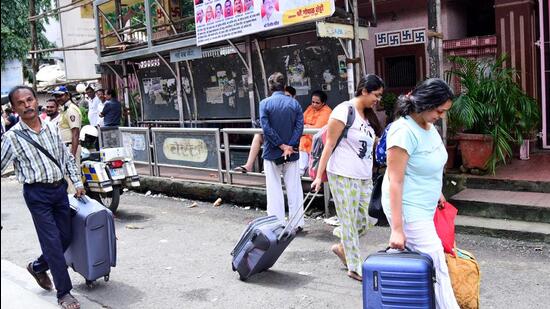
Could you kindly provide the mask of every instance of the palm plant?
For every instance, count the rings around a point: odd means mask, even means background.
[[[504,66],[507,56],[503,54],[493,61],[482,61],[453,56],[449,60],[455,65],[450,74],[458,78],[462,88],[462,92],[455,100],[449,114],[454,126],[461,127],[465,133],[483,134],[490,135],[493,139],[493,151],[486,167],[489,172],[494,173],[497,163],[504,162],[512,156],[512,145],[522,143],[524,137],[533,131],[538,125],[540,114],[537,102],[523,91],[515,81],[519,79],[515,70]]]

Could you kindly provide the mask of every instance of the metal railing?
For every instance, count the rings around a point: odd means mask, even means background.
[[[231,145],[229,141],[229,135],[233,134],[246,135],[263,134],[262,129],[256,128],[227,128],[221,130],[223,136],[223,140],[224,148],[220,150],[224,152],[226,170],[225,168],[225,179],[228,184],[232,184],[233,180],[232,176],[235,174],[242,174],[242,173],[231,170],[230,159],[230,153],[231,149],[243,149],[243,146]],[[325,213],[328,217],[329,214],[330,190],[327,181],[323,185],[323,193]],[[315,134],[321,130],[317,128],[307,128],[303,130],[303,134]],[[246,175],[255,176],[260,176],[265,177],[264,173],[247,172]],[[303,176],[301,180],[310,182],[313,180],[308,176]],[[244,149],[250,149],[250,146],[245,146]]]
[[[246,173],[233,171],[231,165],[231,150],[250,150],[250,145],[236,145],[230,143],[230,135],[251,135],[263,133],[261,129],[243,128],[227,128],[223,129],[211,128],[143,128],[119,127],[121,147],[130,147],[134,156],[134,162],[149,165],[149,175],[161,177],[168,177],[160,171],[162,167],[186,170],[216,172],[218,177],[217,183],[234,185],[233,177],[236,173],[242,177],[266,177],[263,173],[250,171]],[[323,183],[323,193],[325,214],[329,216],[330,189],[327,183]],[[321,129],[304,129],[304,134],[314,134]],[[309,182],[313,181],[309,176],[303,176],[302,181]],[[220,140],[220,132],[223,140]]]
[[[147,165],[149,169],[149,175],[153,176],[154,172],[152,156],[152,152],[153,146],[151,143],[151,133],[149,128],[128,127],[121,127],[119,130],[121,134],[121,139],[122,145],[120,146],[127,148],[133,156],[134,163]]]

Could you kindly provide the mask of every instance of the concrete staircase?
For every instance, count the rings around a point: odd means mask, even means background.
[[[502,179],[457,175],[447,175],[446,182],[455,184],[457,192],[448,199],[459,211],[459,215],[456,221],[457,231],[523,240],[536,241],[550,243],[550,178],[546,181],[501,180]]]

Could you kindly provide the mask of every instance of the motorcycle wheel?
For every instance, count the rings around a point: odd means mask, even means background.
[[[113,213],[115,213],[119,205],[120,197],[120,193],[121,189],[118,187],[113,187],[113,191],[105,193],[91,192],[89,193],[90,197],[91,197],[101,203]]]

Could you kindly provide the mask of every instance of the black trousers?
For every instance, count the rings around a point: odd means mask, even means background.
[[[57,292],[57,297],[60,298],[69,293],[72,288],[72,284],[68,272],[64,256],[64,252],[70,244],[72,235],[71,216],[67,193],[67,184],[64,180],[59,186],[55,187],[42,185],[38,183],[34,184],[25,184],[23,193],[28,209],[30,210],[42,251],[42,255],[33,262],[32,267],[35,272],[44,272],[50,269]]]

